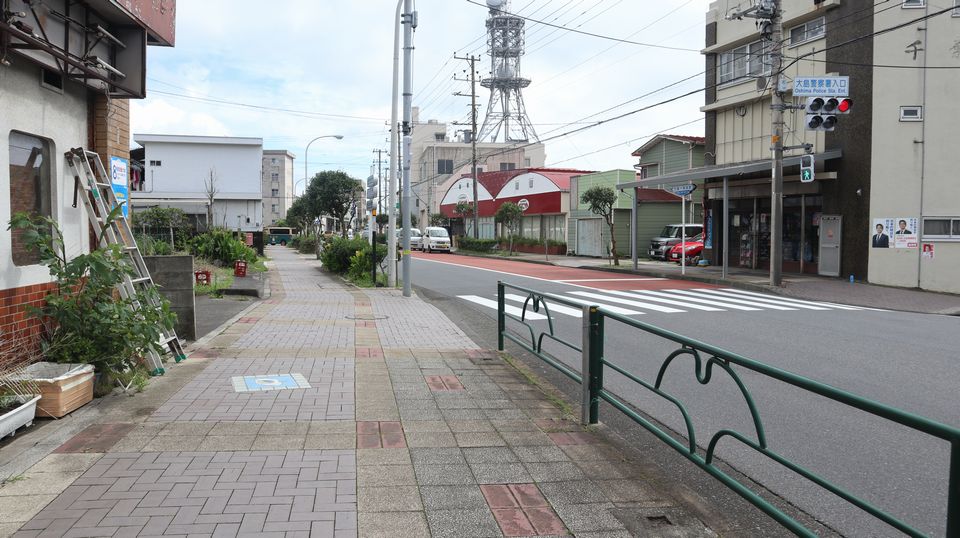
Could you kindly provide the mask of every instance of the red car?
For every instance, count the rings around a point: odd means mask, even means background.
[[[681,243],[675,244],[670,250],[668,254],[668,260],[680,263],[681,261],[680,254],[684,245],[686,249],[686,257],[688,265],[694,265],[698,262],[704,246],[703,241],[703,233],[686,241],[685,244]]]

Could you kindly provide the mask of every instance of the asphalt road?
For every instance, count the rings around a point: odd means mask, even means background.
[[[837,305],[804,303],[773,296],[754,295],[696,283],[638,277],[517,262],[436,254],[415,256],[413,284],[434,294],[454,298],[459,307],[473,309],[490,318],[495,318],[497,280],[577,299],[630,310],[641,320],[895,407],[955,426],[960,425],[960,407],[956,396],[960,370],[955,344],[960,318],[854,308]],[[933,536],[944,536],[949,448],[946,443],[750,372],[738,371],[755,400],[765,427],[769,448]],[[730,440],[718,446],[720,458],[837,531],[850,536],[899,536],[897,532],[795,474]],[[671,365],[662,388],[683,401],[693,418],[697,439],[701,446],[719,429],[730,428],[755,438],[747,407],[735,384],[717,370],[708,386],[697,383],[690,359]],[[660,338],[616,323],[607,323],[604,357],[652,383],[663,361],[677,347]],[[674,430],[685,429],[676,408],[623,377],[607,371],[604,386]],[[554,309],[555,330],[559,336],[580,343],[581,321],[573,310]],[[579,370],[580,356],[558,345],[547,349]],[[512,299],[508,304],[519,309],[523,304]],[[533,322],[546,328],[544,320]]]

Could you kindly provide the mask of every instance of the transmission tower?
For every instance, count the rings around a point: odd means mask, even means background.
[[[481,85],[490,89],[491,93],[486,115],[478,136],[479,141],[494,142],[526,142],[539,140],[527,115],[521,91],[531,83],[530,79],[520,77],[520,59],[524,52],[524,19],[509,13],[509,0],[487,0],[489,15],[486,21],[488,52],[491,58],[491,69],[490,76],[481,81]]]

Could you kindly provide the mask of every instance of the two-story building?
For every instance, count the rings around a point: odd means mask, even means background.
[[[132,210],[157,206],[179,208],[191,218],[198,229],[221,228],[244,231],[260,231],[263,227],[262,161],[263,160],[262,138],[140,134],[134,134],[134,140],[144,148],[143,164],[144,168],[140,183],[134,186],[130,193]]]
[[[149,45],[174,46],[176,0],[160,4],[146,0],[109,0],[94,2],[28,2],[24,0],[7,0],[0,21],[0,136],[7,148],[0,152],[0,356],[12,347],[12,342],[33,335],[39,330],[39,322],[28,315],[25,307],[42,305],[44,295],[56,287],[47,267],[40,264],[37,254],[26,249],[20,233],[6,229],[14,213],[25,212],[54,218],[61,228],[68,257],[90,251],[91,229],[83,205],[74,203],[74,178],[63,155],[75,147],[96,151],[106,168],[114,161],[121,172],[129,158],[129,99],[142,99],[146,93],[146,58]],[[125,188],[128,178],[120,173],[112,180]],[[107,37],[92,38],[91,28]]]

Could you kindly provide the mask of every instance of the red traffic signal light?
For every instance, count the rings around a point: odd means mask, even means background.
[[[837,113],[844,114],[849,113],[853,105],[852,99],[846,98],[841,98],[836,108]]]

